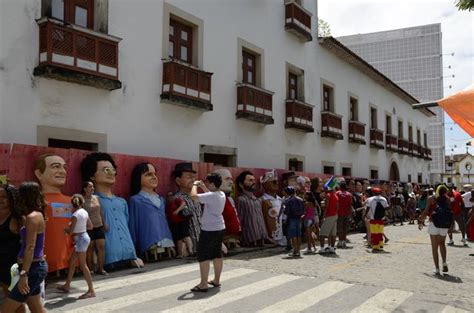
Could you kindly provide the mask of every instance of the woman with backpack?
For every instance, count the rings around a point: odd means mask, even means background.
[[[418,220],[419,230],[423,228],[423,222],[427,215],[429,218],[428,232],[430,235],[432,249],[432,253],[435,269],[433,272],[434,275],[440,275],[438,249],[440,250],[442,261],[442,270],[444,273],[448,272],[446,245],[445,240],[453,218],[450,201],[447,195],[448,191],[447,187],[444,185],[440,185],[436,188],[436,192],[434,196],[429,197],[425,208]]]

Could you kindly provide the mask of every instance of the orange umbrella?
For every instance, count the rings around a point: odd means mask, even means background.
[[[446,112],[453,120],[457,124],[464,130],[472,137],[474,137],[474,84],[461,91],[451,95],[438,101],[437,102],[439,106],[443,108]]]

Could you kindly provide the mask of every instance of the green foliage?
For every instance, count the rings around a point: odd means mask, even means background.
[[[474,9],[474,0],[456,0],[456,6],[458,9],[459,10],[466,10],[470,11]]]
[[[329,23],[319,18],[318,21],[318,37],[327,37],[331,36],[331,31]]]

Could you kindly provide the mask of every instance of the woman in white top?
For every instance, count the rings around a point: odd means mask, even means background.
[[[92,282],[91,274],[86,261],[86,253],[90,242],[90,238],[87,231],[93,228],[93,225],[86,210],[83,207],[85,201],[82,195],[76,194],[71,197],[71,202],[73,206],[73,212],[70,225],[64,229],[65,233],[72,235],[75,244],[75,248],[70,257],[68,275],[65,284],[56,288],[65,292],[69,292],[76,265],[76,262],[79,257],[79,265],[88,286],[88,291],[79,297],[79,299],[83,299],[95,297],[95,293]]]

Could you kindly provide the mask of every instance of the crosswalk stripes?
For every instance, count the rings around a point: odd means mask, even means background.
[[[289,299],[275,303],[275,304],[258,311],[258,313],[298,312],[302,311],[335,294],[342,291],[347,288],[348,288],[354,285],[336,281],[328,281],[316,287],[303,292]]]
[[[136,293],[134,293],[118,298],[101,302],[101,303],[84,306],[79,308],[66,311],[66,313],[108,312],[116,311],[126,307],[153,299],[155,300],[161,298],[190,289],[194,285],[199,283],[198,278],[196,280],[170,285]],[[222,282],[245,275],[256,272],[255,270],[237,268],[239,269],[230,270],[225,272],[225,276],[221,280]]]
[[[219,294],[219,297],[215,297],[206,299],[200,299],[184,305],[178,306],[168,310],[162,311],[167,313],[188,312],[194,311],[197,312],[201,312],[220,307],[231,302],[239,300],[258,293],[290,282],[299,278],[298,276],[288,275],[281,275],[269,278],[248,285],[227,291]]]
[[[368,300],[358,307],[351,311],[351,313],[361,313],[368,312],[375,313],[390,312],[394,310],[414,293],[407,291],[392,289],[385,289],[380,292]]]

